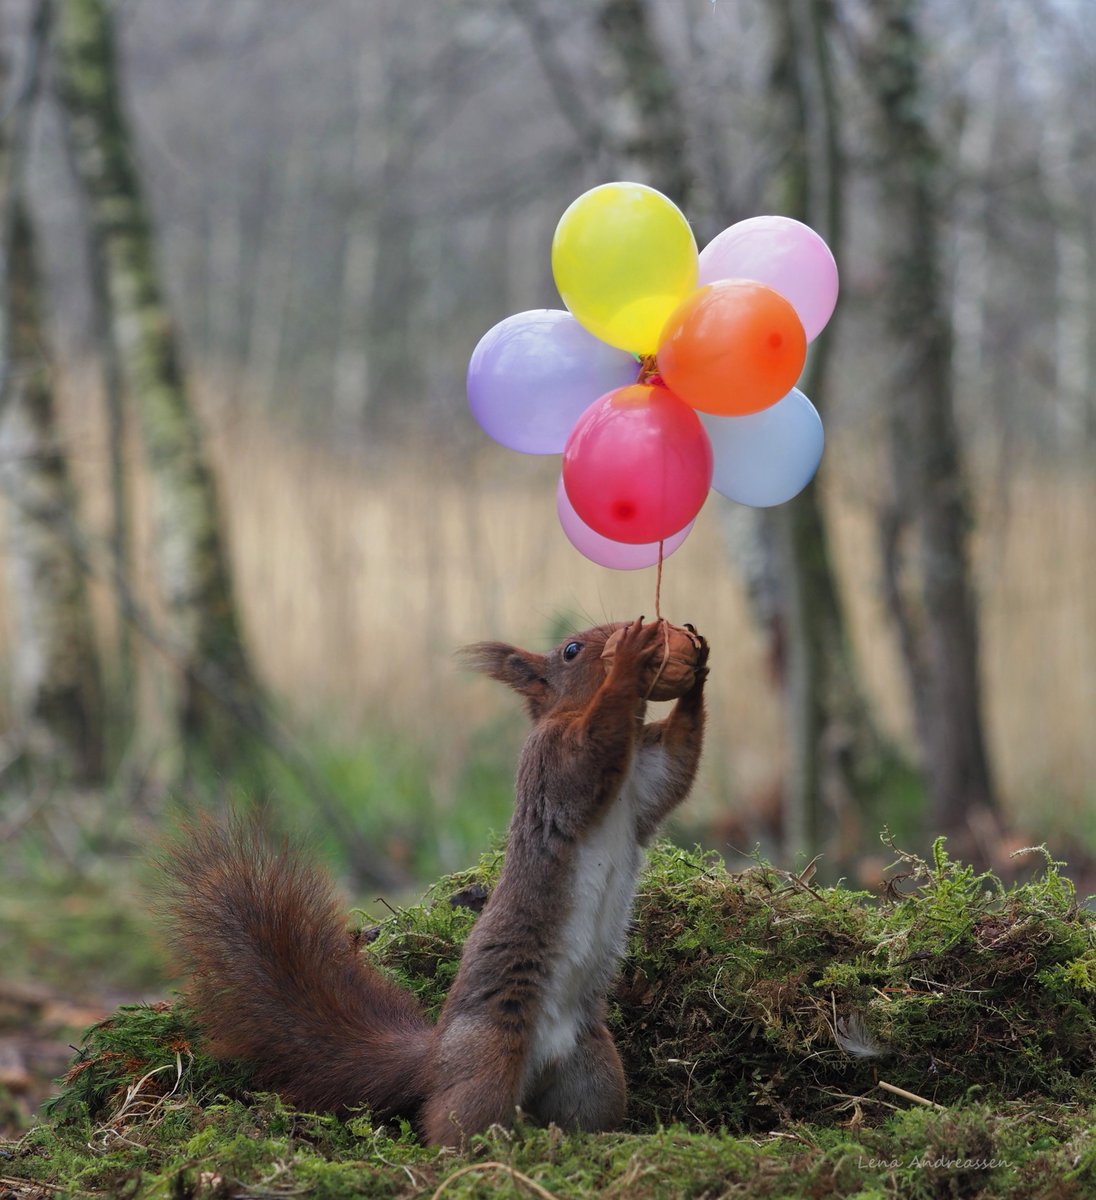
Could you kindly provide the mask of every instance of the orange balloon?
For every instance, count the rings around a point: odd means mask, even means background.
[[[658,370],[667,388],[695,409],[717,415],[745,415],[765,409],[783,398],[797,382],[805,362],[807,341],[803,325],[790,302],[769,287],[751,280],[719,280],[696,290],[675,309],[665,324],[657,356]]]

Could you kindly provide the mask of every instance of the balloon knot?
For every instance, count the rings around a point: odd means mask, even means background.
[[[640,373],[637,382],[641,384],[662,384],[662,378],[658,371],[657,355],[650,354],[640,358],[641,366]]]

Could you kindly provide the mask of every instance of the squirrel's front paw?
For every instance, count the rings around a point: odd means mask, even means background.
[[[662,643],[662,625],[660,621],[644,626],[642,616],[613,634],[607,642],[603,652],[607,667],[619,676],[638,679],[644,675],[657,654]]]
[[[699,677],[702,673],[705,678],[709,670],[707,665],[710,648],[707,639],[702,635],[691,625],[687,624],[685,628],[692,637],[695,647],[695,654],[694,669]]]
[[[618,630],[607,642],[602,655],[612,672],[621,671],[622,676],[636,679],[641,696],[646,699],[659,700],[677,699],[701,685],[706,676],[707,642],[689,627],[679,627],[662,619],[646,627],[637,622]]]

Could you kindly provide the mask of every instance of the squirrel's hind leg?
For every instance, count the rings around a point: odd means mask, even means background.
[[[581,1035],[571,1053],[547,1070],[526,1105],[532,1118],[545,1124],[552,1122],[566,1130],[601,1131],[617,1128],[623,1119],[626,1100],[626,1083],[618,1052],[606,1025],[599,1023],[590,1027]]]
[[[461,1147],[470,1136],[482,1132],[494,1124],[512,1126],[519,1105],[524,1056],[520,1033],[517,1029],[504,1029],[489,1021],[463,1016],[444,1022],[435,1032],[436,1052],[433,1063],[433,1083],[421,1113],[421,1133],[430,1144]]]

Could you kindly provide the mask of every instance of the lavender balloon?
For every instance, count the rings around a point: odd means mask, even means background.
[[[699,413],[711,440],[714,460],[713,489],[737,502],[756,507],[772,506],[788,501],[804,488],[814,475],[820,462],[824,445],[824,433],[821,420],[811,401],[796,388],[773,406],[750,415],[722,417]]]
[[[835,308],[838,291],[838,273],[835,260],[825,241],[810,227],[794,219],[777,215],[761,215],[741,221],[719,233],[699,255],[699,287],[723,279],[741,278],[763,283],[783,295],[794,307],[804,327],[808,342],[813,340],[827,323]]]
[[[470,407],[479,424],[493,439],[512,449],[531,454],[561,453],[575,421],[592,402],[605,393],[636,382],[641,367],[633,355],[598,340],[564,310],[541,309],[519,313],[505,318],[485,334],[472,354],[467,373],[467,390]]]
[[[599,534],[583,522],[570,503],[561,477],[557,489],[557,510],[561,526],[570,543],[588,559],[601,566],[619,570],[636,570],[656,565],[659,560],[659,543],[629,544],[618,542]],[[669,556],[683,543],[695,523],[695,518],[683,529],[663,542],[662,559]]]

